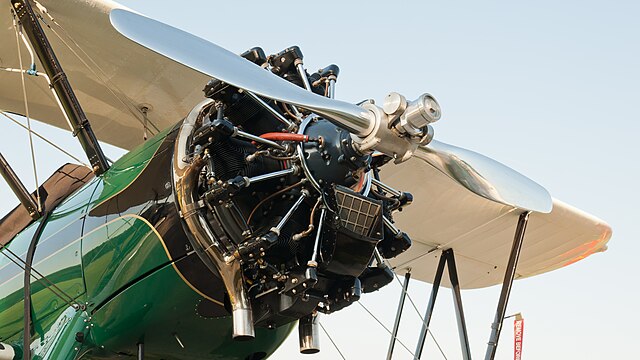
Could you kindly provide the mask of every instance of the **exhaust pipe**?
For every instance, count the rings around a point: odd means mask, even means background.
[[[314,354],[320,352],[319,329],[319,325],[318,321],[319,316],[317,312],[315,312],[299,319],[298,330],[299,330],[299,334],[300,354]]]
[[[203,262],[213,271],[219,273],[227,292],[232,306],[233,336],[234,340],[249,340],[255,337],[253,315],[249,298],[245,290],[242,271],[239,261],[235,261],[231,251],[227,248],[211,230],[203,213],[198,209],[197,204],[199,200],[196,196],[197,181],[201,170],[206,162],[197,155],[190,164],[185,161],[187,151],[188,139],[194,130],[196,121],[202,109],[212,101],[207,100],[202,102],[193,109],[182,124],[175,146],[173,164],[175,191],[184,222],[187,226],[190,241]]]

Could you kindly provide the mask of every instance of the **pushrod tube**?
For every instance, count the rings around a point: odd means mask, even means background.
[[[519,217],[513,243],[505,274],[494,321],[492,325],[492,329],[485,356],[485,360],[493,360],[495,357],[500,334],[501,332],[503,320],[505,316],[508,301],[512,287],[513,282],[528,222],[529,216],[532,212],[528,211],[523,213]]]
[[[288,127],[286,129],[292,129],[295,125],[287,119],[284,116],[274,109],[258,96],[250,91],[244,91],[246,94],[270,113],[278,120]]]
[[[28,38],[46,73],[51,81],[51,87],[58,97],[63,109],[74,128],[74,136],[77,136],[95,174],[99,175],[108,170],[109,166],[107,160],[98,142],[87,118],[45,34],[28,0],[11,0],[12,5]]]

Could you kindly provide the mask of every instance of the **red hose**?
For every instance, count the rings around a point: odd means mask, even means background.
[[[271,132],[260,135],[260,137],[266,139],[274,141],[286,141],[305,142],[309,142],[309,136],[303,134],[285,133],[275,132]]]

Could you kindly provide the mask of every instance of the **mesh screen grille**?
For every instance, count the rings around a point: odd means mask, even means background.
[[[373,225],[380,213],[381,207],[378,203],[354,195],[336,188],[336,199],[340,216],[343,226],[357,234],[364,236],[371,236]]]

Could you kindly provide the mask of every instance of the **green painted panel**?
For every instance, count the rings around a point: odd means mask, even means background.
[[[170,261],[161,240],[150,224],[145,220],[134,215],[126,215],[97,228],[84,236],[82,243],[84,272],[88,298],[92,304],[98,304],[112,294],[148,272]]]
[[[134,354],[136,342],[145,341],[145,359],[179,359],[183,360],[220,359],[233,359],[244,360],[250,354],[257,352],[265,352],[268,356],[283,342],[295,325],[292,323],[273,330],[261,328],[256,329],[256,339],[245,342],[232,341],[232,322],[230,316],[219,318],[203,318],[196,313],[199,302],[204,299],[186,285],[176,272],[172,265],[167,265],[127,289],[95,311],[92,318],[91,341],[99,348],[104,346],[106,350]],[[185,348],[179,345],[176,336],[180,339]]]
[[[34,259],[34,268],[72,297],[85,301],[85,291],[82,262],[82,230],[89,206],[97,204],[113,196],[129,185],[142,171],[171,129],[169,128],[118,160],[107,173],[94,179],[64,200],[50,215],[38,242]],[[116,230],[116,226],[108,228],[108,232],[100,237],[96,232],[88,243],[90,248],[87,252],[97,249],[103,242],[104,249],[112,247],[108,256],[99,249],[90,263],[93,271],[102,271],[103,278],[98,281],[92,280],[92,294],[103,298],[107,296],[109,287],[118,288],[140,275],[168,261],[164,248],[151,228],[142,221],[134,221],[131,229]],[[0,340],[17,341],[23,336],[23,270],[4,256],[0,256]],[[42,342],[55,325],[61,312],[66,308],[67,304],[42,283],[32,279],[32,295],[34,311],[34,327],[38,333],[36,337]],[[34,222],[14,238],[7,247],[24,259],[31,240],[39,222]],[[127,256],[136,256],[139,261],[131,262]],[[103,263],[102,269],[97,265],[99,261]]]
[[[91,207],[93,208],[112,197],[120,192],[136,179],[145,168],[164,140],[167,135],[174,127],[169,127],[125,155],[115,162],[107,172],[100,177],[99,187],[94,197],[91,202]]]

